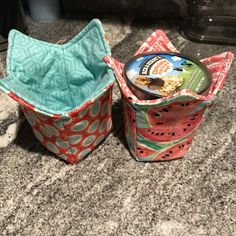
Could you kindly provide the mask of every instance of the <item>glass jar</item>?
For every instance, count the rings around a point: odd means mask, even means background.
[[[236,44],[236,0],[186,0],[186,8],[184,12],[184,22],[182,26],[182,30],[186,36],[193,40],[201,41],[206,42],[211,42],[232,44]]]

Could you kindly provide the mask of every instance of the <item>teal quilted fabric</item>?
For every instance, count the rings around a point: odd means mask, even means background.
[[[25,35],[13,29],[9,35],[9,46],[7,60],[7,67],[8,77],[0,80],[0,87],[5,91],[9,91],[14,93],[21,98],[43,112],[53,114],[65,114],[74,109],[78,108],[86,102],[100,95],[107,86],[114,82],[114,75],[111,69],[103,61],[103,57],[110,54],[110,49],[106,42],[101,24],[99,20],[93,20],[76,36],[68,42],[62,45],[54,44],[38,40]]]

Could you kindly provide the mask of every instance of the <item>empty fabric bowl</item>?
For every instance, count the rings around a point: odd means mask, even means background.
[[[104,55],[110,55],[110,49],[104,37],[104,32],[101,23],[97,20],[93,20],[76,36],[68,42],[62,45],[47,43],[27,36],[13,29],[9,35],[9,44],[7,62],[7,69],[8,77],[0,79],[0,89],[19,102],[24,113],[33,130],[36,137],[43,145],[58,156],[71,163],[76,163],[89,154],[109,133],[112,127],[111,115],[112,89],[115,80],[113,72],[106,64],[103,60]]]

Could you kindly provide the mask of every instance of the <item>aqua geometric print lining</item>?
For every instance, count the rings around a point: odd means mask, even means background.
[[[49,43],[38,40],[25,35],[13,29],[9,35],[9,43],[7,61],[7,69],[8,77],[0,80],[0,87],[6,92],[12,92],[22,99],[36,108],[46,113],[53,114],[66,114],[70,111],[79,107],[88,101],[97,97],[104,92],[109,85],[114,82],[114,75],[112,71],[103,60],[104,55],[110,55],[110,50],[104,36],[104,32],[101,24],[99,20],[93,20],[76,36],[71,40],[63,45]]]

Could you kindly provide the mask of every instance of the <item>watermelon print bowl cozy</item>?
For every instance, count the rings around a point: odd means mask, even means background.
[[[104,32],[101,24],[99,20],[93,20],[76,36],[68,42],[62,45],[54,44],[41,41],[27,36],[13,29],[9,35],[9,43],[7,59],[7,77],[0,79],[0,89],[19,103],[24,114],[32,128],[37,139],[48,149],[64,160],[70,163],[77,163],[86,156],[108,135],[112,128],[111,112],[112,94],[112,90],[115,80],[113,71],[107,65],[103,60],[104,55],[110,55],[110,50],[104,36]]]
[[[173,95],[153,100],[140,100],[134,95],[127,85],[123,76],[123,72],[124,64],[107,55],[104,60],[113,69],[122,94],[126,139],[131,153],[136,160],[141,161],[162,161],[182,158],[186,153],[192,141],[197,129],[207,113],[212,107],[216,99],[218,94],[222,88],[234,56],[231,52],[223,52],[223,53],[201,60],[202,63],[205,64],[210,72],[212,80],[207,96],[197,94],[192,92],[188,89],[181,90]],[[135,54],[136,55],[149,52],[178,52],[169,40],[163,31],[157,30],[145,41]]]

